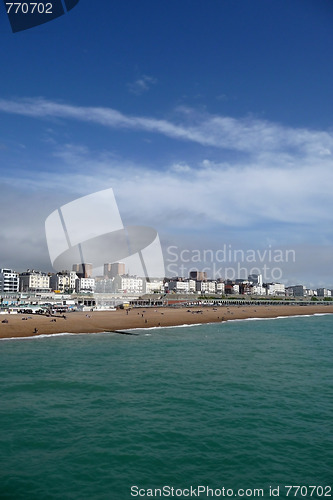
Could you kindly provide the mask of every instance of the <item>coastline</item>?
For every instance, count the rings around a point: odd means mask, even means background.
[[[28,337],[36,337],[42,335],[62,334],[69,333],[75,334],[111,332],[146,328],[159,327],[166,327],[212,323],[233,320],[258,319],[265,319],[282,317],[321,314],[333,314],[333,302],[326,305],[311,304],[304,306],[282,305],[256,305],[246,306],[242,305],[220,306],[215,307],[211,306],[185,308],[162,307],[153,308],[134,308],[129,311],[123,310],[109,311],[75,312],[66,314],[66,320],[61,316],[52,318],[38,315],[10,314],[0,316],[0,339]],[[5,318],[9,323],[1,323]],[[37,334],[33,331],[37,329]]]

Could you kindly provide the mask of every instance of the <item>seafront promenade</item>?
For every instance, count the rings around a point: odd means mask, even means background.
[[[333,314],[333,303],[318,304],[304,301],[303,305],[295,304],[288,305],[272,303],[268,304],[242,305],[232,304],[218,306],[166,307],[134,307],[130,309],[119,309],[112,311],[73,312],[67,314],[50,317],[43,315],[36,315],[8,314],[0,316],[0,339],[9,338],[14,338],[65,333],[97,333],[124,330],[132,330],[140,328],[165,327],[184,325],[199,324],[259,318],[272,318],[284,316],[310,315],[317,314]]]

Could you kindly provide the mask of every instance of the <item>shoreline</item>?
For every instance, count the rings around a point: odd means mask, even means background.
[[[99,333],[112,332],[124,334],[129,330],[184,326],[191,326],[212,323],[219,323],[232,320],[249,320],[272,319],[295,316],[306,316],[318,314],[333,314],[333,303],[325,305],[319,305],[311,304],[304,306],[267,305],[211,306],[184,308],[163,307],[139,308],[133,308],[127,312],[127,310],[82,312],[74,312],[66,314],[66,320],[61,316],[52,318],[40,315],[8,314],[0,316],[0,339],[11,339],[29,337],[39,337],[45,335]],[[4,318],[9,323],[1,323]]]

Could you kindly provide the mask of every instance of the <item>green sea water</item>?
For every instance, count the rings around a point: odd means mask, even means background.
[[[254,489],[262,489],[265,498],[287,497],[286,485],[303,486],[296,496],[300,498],[333,498],[333,485],[333,315],[230,322],[218,324],[136,331],[138,336],[111,334],[45,337],[23,340],[0,341],[1,400],[0,461],[0,499],[23,500],[73,499],[78,500],[123,500],[136,498],[202,498],[239,496],[247,489],[246,497],[257,496]],[[294,489],[289,492],[288,498],[295,498]],[[198,490],[199,485],[211,490]],[[319,486],[314,490],[304,487]]]

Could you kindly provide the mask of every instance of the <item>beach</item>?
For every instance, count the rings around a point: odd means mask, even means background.
[[[246,305],[211,306],[201,306],[188,308],[184,307],[178,308],[171,307],[149,308],[132,308],[131,310],[119,309],[112,311],[72,312],[62,316],[47,317],[42,315],[10,314],[0,314],[0,338],[24,337],[65,333],[96,333],[112,331],[133,330],[139,328],[166,327],[182,325],[201,324],[227,321],[239,319],[260,318],[272,318],[282,316],[289,316],[323,314],[333,314],[333,304],[322,305],[310,304],[304,306],[292,305]]]

